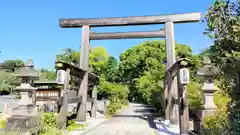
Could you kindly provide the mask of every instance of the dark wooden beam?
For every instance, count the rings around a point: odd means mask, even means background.
[[[97,40],[114,39],[128,39],[145,38],[164,38],[165,36],[165,31],[163,30],[159,30],[157,31],[143,31],[127,32],[119,32],[115,33],[111,32],[103,33],[97,33],[91,32],[90,35],[90,40]]]
[[[184,14],[176,14],[168,15],[148,16],[143,16],[127,17],[107,18],[89,18],[69,19],[60,19],[59,22],[60,27],[64,28],[68,28],[81,27],[84,25],[87,25],[93,27],[112,26],[121,26],[140,25],[159,24],[163,24],[166,22],[182,23],[189,22],[196,22],[200,21],[201,15],[201,13],[188,13]]]

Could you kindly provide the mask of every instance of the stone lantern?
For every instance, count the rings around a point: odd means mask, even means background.
[[[37,124],[37,110],[34,105],[35,98],[36,92],[36,88],[32,86],[33,82],[34,79],[35,81],[38,77],[37,73],[34,69],[33,63],[32,60],[28,60],[24,67],[20,68],[15,74],[17,77],[21,78],[21,85],[17,87],[16,87],[15,91],[20,92],[21,96],[21,98],[18,102],[18,106],[14,108],[12,108],[11,117],[8,118],[7,123],[7,128],[15,128],[26,129],[31,128]]]
[[[36,95],[36,88],[32,87],[33,83],[33,81],[38,79],[38,74],[36,70],[34,68],[33,62],[31,59],[25,63],[24,67],[21,68],[15,72],[15,76],[18,76],[16,77],[21,78],[21,85],[17,87],[16,87],[15,91],[20,92],[20,93],[22,97],[19,103],[20,104],[25,102],[26,103],[30,103],[30,100],[32,100],[33,105],[35,105]],[[25,101],[29,100],[28,101],[28,102]]]
[[[206,117],[204,116],[214,115],[216,110],[216,105],[214,103],[214,93],[217,89],[214,85],[214,75],[216,72],[216,68],[214,68],[211,64],[211,62],[209,58],[208,57],[204,57],[203,60],[202,65],[203,63],[203,67],[200,68],[197,72],[197,76],[199,76],[202,81],[202,88],[201,88],[203,92],[204,103],[203,107],[205,108],[202,111],[201,118]]]

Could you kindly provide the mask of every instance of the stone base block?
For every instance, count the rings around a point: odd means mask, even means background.
[[[199,111],[198,116],[200,119],[203,119],[204,117],[217,115],[217,112],[215,108],[211,109],[209,109],[211,108]]]
[[[6,129],[9,130],[15,130],[17,129],[21,131],[29,131],[27,130],[37,131],[38,127],[39,129],[40,123],[40,117],[36,115],[34,116],[25,116],[15,115],[13,116],[8,118],[7,120]]]

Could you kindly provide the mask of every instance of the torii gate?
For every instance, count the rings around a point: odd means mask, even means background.
[[[200,21],[201,17],[201,13],[187,13],[185,14],[174,14],[170,15],[150,16],[123,17],[113,18],[91,18],[69,19],[60,19],[59,22],[61,28],[82,28],[82,38],[80,62],[80,68],[85,69],[83,70],[88,70],[89,60],[88,61],[90,46],[90,40],[116,39],[123,39],[146,38],[165,38],[166,42],[167,71],[176,61],[175,51],[174,28],[174,23],[187,23],[196,22]],[[171,124],[179,125],[180,122],[179,117],[179,96],[177,84],[177,77],[173,77],[171,75],[167,75],[168,89],[165,93],[167,96],[168,103],[166,109],[166,119],[170,121]],[[153,31],[131,32],[123,32],[115,33],[111,32],[105,33],[97,33],[90,31],[91,26],[92,27],[121,26],[144,25],[150,25],[153,24],[165,24],[165,29]],[[86,75],[82,81],[82,84],[79,90],[79,96],[82,96],[82,101],[79,109],[78,110],[77,121],[86,121],[86,108],[88,85],[88,74],[84,74]]]

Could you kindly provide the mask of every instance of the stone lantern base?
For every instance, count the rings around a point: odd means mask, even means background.
[[[6,128],[8,130],[17,130],[29,132],[29,130],[34,131],[38,131],[37,128],[39,127],[40,121],[40,116],[37,111],[37,108],[33,106],[32,100],[28,98],[28,92],[21,92],[22,97],[18,102],[18,106],[11,109],[11,112],[8,112],[9,116],[7,119]]]
[[[216,108],[206,108],[203,110],[201,110],[201,118],[203,119],[205,117],[209,116],[213,116],[217,115],[217,113]]]
[[[34,131],[36,131],[36,129],[34,128],[38,128],[40,123],[40,115],[38,115],[37,110],[38,109],[31,107],[33,106],[20,106],[15,108],[14,109],[13,107],[11,116],[7,119],[6,129],[12,129],[27,130],[35,129]]]

